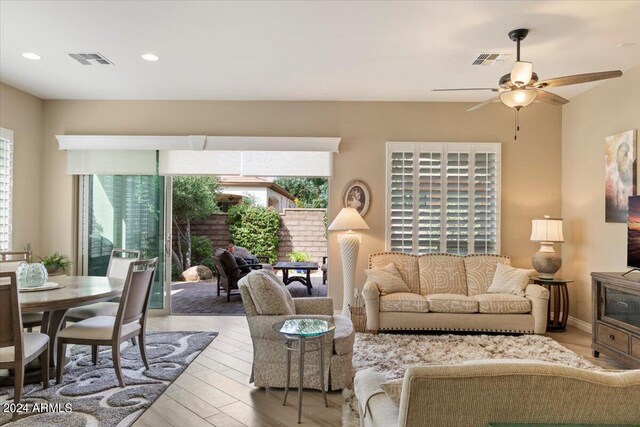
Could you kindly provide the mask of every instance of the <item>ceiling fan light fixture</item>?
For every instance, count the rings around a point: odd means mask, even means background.
[[[521,61],[516,61],[513,66],[510,76],[511,81],[515,86],[520,87],[524,86],[530,82],[532,77],[533,71],[533,66],[531,62]]]
[[[504,104],[509,107],[518,109],[530,105],[535,99],[538,93],[534,90],[528,89],[514,89],[500,95],[500,98],[503,103]]]

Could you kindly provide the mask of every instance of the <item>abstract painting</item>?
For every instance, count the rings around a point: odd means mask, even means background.
[[[626,223],[628,216],[628,198],[636,193],[636,133],[634,129],[606,137],[605,142],[606,178],[605,195],[605,216],[606,222],[613,223]]]

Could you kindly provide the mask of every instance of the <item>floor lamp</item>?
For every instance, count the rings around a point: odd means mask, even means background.
[[[361,240],[361,234],[353,231],[356,230],[368,230],[369,227],[355,208],[343,208],[328,228],[329,231],[346,231],[338,236],[338,242],[340,246],[343,271],[343,303],[342,314],[349,317],[349,306],[353,301],[353,293],[355,286],[355,275],[357,263],[359,247]]]

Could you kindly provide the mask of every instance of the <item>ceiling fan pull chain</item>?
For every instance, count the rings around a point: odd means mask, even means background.
[[[516,108],[515,111],[515,124],[514,141],[518,141],[517,140],[518,133],[520,129],[519,124],[519,108]]]

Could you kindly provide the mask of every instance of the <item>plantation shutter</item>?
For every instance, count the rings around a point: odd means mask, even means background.
[[[389,206],[389,240],[394,251],[405,252],[414,252],[412,236],[413,236],[414,200],[414,153],[412,149],[411,151],[403,151],[393,152],[390,159]]]
[[[442,195],[442,154],[439,149],[436,151],[433,150],[419,153],[420,160],[418,182],[419,194],[418,198],[419,202],[417,247],[412,252],[423,254],[421,253],[439,252],[442,233],[441,209],[443,204]]]
[[[498,156],[496,152],[483,151],[476,151],[474,165],[474,225],[473,229],[474,253],[497,253],[498,229],[497,230],[498,218],[498,189],[497,185],[498,179]]]
[[[12,132],[1,128],[0,139],[0,251],[10,251],[12,248],[12,192],[13,170],[13,149]]]
[[[388,250],[418,254],[439,252],[463,255],[473,253],[499,253],[499,160],[500,144],[424,143],[388,143],[388,168]]]

